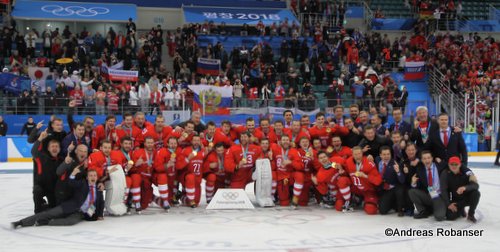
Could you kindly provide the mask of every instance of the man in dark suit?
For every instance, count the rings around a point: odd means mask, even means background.
[[[415,174],[411,180],[411,188],[409,192],[409,197],[414,204],[418,211],[418,214],[414,215],[415,220],[429,217],[432,213],[437,221],[444,221],[446,214],[446,207],[441,195],[442,194],[441,189],[439,175],[440,174],[436,165],[433,161],[433,157],[430,151],[423,151],[421,157],[422,166],[418,166]]]
[[[417,117],[414,123],[412,132],[410,136],[411,141],[415,142],[419,150],[423,150],[428,140],[430,132],[437,130],[439,128],[436,122],[432,121],[428,114],[428,109],[424,106],[420,106],[416,108]]]
[[[392,115],[394,119],[394,123],[391,124],[389,128],[389,132],[391,133],[395,131],[400,131],[401,135],[405,140],[409,140],[409,136],[410,136],[412,132],[411,125],[403,120],[403,114],[401,109],[399,108],[394,108],[392,114]]]
[[[87,140],[85,137],[85,128],[83,124],[81,123],[75,123],[71,126],[73,126],[73,131],[66,136],[63,140],[61,144],[61,156],[65,156],[68,154],[67,151],[68,147],[73,144],[75,146],[82,144],[87,145],[85,146],[90,147],[90,142],[87,142]]]
[[[344,108],[342,105],[338,105],[334,107],[334,117],[332,121],[341,126],[346,126],[345,123],[345,119],[346,117],[344,115]]]
[[[461,132],[456,132],[448,125],[449,121],[449,116],[445,113],[441,113],[438,118],[439,130],[434,131],[429,134],[429,139],[425,145],[424,149],[429,150],[433,153],[436,162],[440,167],[440,172],[445,168],[449,158],[452,156],[456,156],[460,157],[463,163],[467,166],[467,151],[464,139]]]
[[[69,184],[74,190],[73,196],[68,200],[56,207],[51,209],[31,216],[10,224],[13,229],[20,227],[48,225],[59,226],[67,226],[76,224],[82,220],[94,221],[103,219],[104,200],[103,197],[102,190],[98,189],[96,183],[98,178],[96,170],[91,170],[87,171],[87,180],[82,180],[76,179],[77,174],[80,173],[80,167],[76,167],[71,174],[69,180]]]
[[[379,192],[380,196],[379,203],[379,210],[380,214],[384,215],[388,213],[391,209],[395,209],[398,213],[398,217],[403,217],[404,213],[403,209],[405,204],[405,187],[404,189],[405,175],[402,168],[401,170],[398,163],[395,160],[391,158],[391,148],[387,146],[383,146],[380,150],[380,154],[381,160],[378,165],[379,172],[382,177],[383,181]]]

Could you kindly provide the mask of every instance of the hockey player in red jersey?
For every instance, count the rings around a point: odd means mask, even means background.
[[[300,140],[305,137],[306,138],[309,140],[311,140],[310,136],[308,132],[309,131],[304,131],[300,124],[300,121],[293,120],[295,121],[292,121],[291,127],[288,133],[289,137],[290,136],[292,147],[298,147],[300,143]]]
[[[135,206],[138,211],[146,209],[149,205],[153,198],[152,181],[152,175],[154,167],[154,163],[156,152],[154,149],[154,139],[150,137],[146,137],[144,140],[144,148],[139,149],[134,151],[132,157],[133,162],[134,160],[134,172],[141,175],[141,182],[139,187],[132,187],[131,191],[133,196],[133,202]]]
[[[112,150],[110,154],[111,162],[112,165],[120,165],[123,169],[126,177],[126,186],[124,198],[125,203],[127,204],[128,197],[130,192],[130,188],[135,185],[137,187],[140,183],[140,179],[141,179],[139,174],[129,174],[129,171],[133,168],[134,164],[132,160],[132,140],[129,136],[125,136],[120,139],[121,150]]]
[[[256,130],[255,121],[253,118],[250,117],[246,119],[246,123],[245,126],[239,125],[241,126],[235,126],[233,125],[234,130],[241,136],[241,134],[248,132],[251,136],[250,135],[249,143],[254,144],[258,144],[259,140],[263,138],[263,133]]]
[[[104,175],[108,174],[107,173],[106,169],[108,168],[107,167],[112,165],[110,156],[111,150],[111,142],[107,140],[103,140],[101,143],[100,151],[96,151],[89,155],[88,168],[88,169],[92,169],[97,171],[98,179],[102,182],[108,177]]]
[[[155,150],[160,150],[166,143],[168,138],[166,137],[171,134],[173,130],[171,126],[165,126],[164,124],[165,120],[163,116],[164,115],[157,115],[155,119],[155,121],[154,125],[145,128],[142,132],[143,136],[146,137],[151,137],[154,139],[155,143]]]
[[[105,122],[104,124],[96,126],[92,134],[92,150],[94,151],[98,151],[102,141],[106,140],[109,141],[113,148],[116,143],[118,142],[118,137],[115,131],[115,129],[116,117],[112,115],[106,117]]]
[[[203,133],[201,138],[202,144],[203,146],[207,146],[208,148],[212,150],[217,143],[222,143],[223,145],[228,147],[232,145],[232,142],[229,137],[226,136],[220,132],[216,130],[216,126],[214,122],[211,121],[207,123],[205,132]]]
[[[180,177],[180,181],[183,185],[186,197],[185,204],[193,208],[197,207],[199,205],[201,196],[201,189],[202,175],[205,158],[206,158],[208,154],[208,150],[201,145],[201,140],[199,136],[196,135],[192,137],[192,145],[183,149],[182,153],[186,160],[187,164],[182,170]],[[215,176],[211,176],[210,178],[207,178],[206,187],[212,188],[213,191],[215,182]],[[212,194],[214,191],[209,192]]]
[[[352,149],[346,146],[342,146],[342,142],[340,136],[333,136],[331,141],[332,143],[332,148],[331,157],[340,157],[345,160],[352,156]]]
[[[292,206],[296,208],[304,185],[304,165],[298,151],[291,147],[290,139],[288,135],[283,135],[280,140],[281,146],[275,145],[272,147],[273,159],[273,163],[275,167],[277,175],[277,189],[279,201],[281,206],[286,206],[290,205],[290,192],[289,188],[293,183],[293,191]]]
[[[304,167],[304,181],[302,193],[301,193],[299,198],[299,202],[298,202],[300,206],[307,206],[309,201],[309,190],[313,184],[311,179],[312,175],[316,173],[315,170],[315,164],[317,161],[315,157],[317,157],[317,151],[313,149],[310,145],[309,139],[305,136],[300,139],[299,145],[297,149],[303,163]],[[292,125],[293,128],[293,122]]]
[[[116,127],[116,133],[118,138],[121,139],[127,136],[128,138],[129,136],[132,141],[132,145],[134,149],[138,148],[140,147],[140,143],[143,142],[142,137],[143,137],[142,133],[140,129],[136,127],[133,127],[134,123],[133,119],[133,115],[130,113],[124,113],[123,117],[123,121],[122,124]],[[120,146],[117,142],[117,147],[121,147]]]
[[[243,132],[240,137],[240,145],[234,145],[227,151],[225,156],[224,163],[226,173],[231,174],[231,180],[230,187],[233,188],[244,189],[247,184],[252,182],[252,171],[254,170],[255,164],[256,159],[261,156],[261,152],[260,147],[249,143],[252,135],[250,132]]]
[[[317,160],[314,164],[317,171],[316,175],[313,175],[311,179],[317,190],[320,195],[322,196],[320,204],[322,207],[329,208],[333,208],[337,192],[336,184],[337,184],[339,175],[343,170],[344,160],[338,157],[329,158],[326,152],[320,150],[317,154]]]
[[[204,177],[206,181],[211,181],[216,180],[213,186],[207,183],[206,188],[206,198],[208,204],[212,200],[213,196],[219,188],[225,188],[230,181],[225,172],[224,165],[224,161],[226,150],[223,143],[221,142],[214,145],[214,151],[210,152],[207,157],[206,161],[204,163],[204,167],[203,171]]]
[[[363,157],[362,148],[357,146],[352,149],[353,155],[352,157],[346,160],[345,173],[350,177],[344,176],[339,177],[337,185],[343,197],[337,197],[337,202],[341,200],[341,203],[337,203],[335,207],[339,210],[338,206],[342,205],[346,206],[350,200],[351,193],[363,197],[364,203],[364,211],[369,215],[377,214],[378,208],[378,198],[376,192],[376,188],[382,183],[382,179],[374,163],[370,161],[365,157]]]
[[[261,120],[260,118],[259,126],[256,130],[256,134],[254,134],[259,136],[259,141],[265,138],[265,139],[269,139],[270,143],[277,143],[278,141],[278,139],[274,131],[273,127],[271,127],[270,122],[271,121],[267,118],[262,118]]]
[[[194,122],[190,121],[187,121],[182,131],[172,131],[170,135],[167,138],[175,137],[178,141],[178,146],[182,148],[190,146],[192,142],[193,136],[197,134],[194,130],[195,126]]]
[[[170,206],[170,202],[177,206],[178,202],[175,197],[177,193],[178,181],[178,171],[186,166],[186,160],[182,153],[182,149],[178,147],[177,138],[172,137],[167,140],[167,146],[160,149],[157,153],[155,160],[155,181],[158,187],[161,201],[160,205],[165,209],[168,210]]]
[[[220,133],[229,139],[231,144],[228,146],[224,146],[227,148],[228,148],[235,143],[233,142],[236,141],[238,139],[238,135],[236,131],[233,128],[232,130],[232,125],[230,121],[226,120],[225,120],[221,122],[221,127],[216,129],[216,132]]]

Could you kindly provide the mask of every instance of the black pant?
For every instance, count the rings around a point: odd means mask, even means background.
[[[473,190],[475,191],[464,192],[464,196],[460,201],[454,202],[450,202],[452,203],[456,203],[457,208],[457,212],[452,212],[451,210],[447,209],[447,213],[446,214],[447,220],[454,220],[460,217],[465,207],[465,206],[469,206],[469,210],[468,212],[469,216],[474,215],[480,198],[480,192],[477,190]]]
[[[379,200],[379,210],[380,214],[384,215],[388,213],[391,209],[394,209],[399,212],[399,211],[403,211],[403,208],[405,204],[405,199],[404,195],[405,191],[404,187],[402,185],[398,185],[393,188],[389,190],[383,190],[381,196]]]
[[[436,220],[441,221],[445,219],[447,206],[445,206],[444,200],[440,197],[432,199],[429,193],[418,189],[410,189],[409,196],[417,209],[419,213],[423,211],[433,212],[433,214]]]
[[[37,182],[35,182],[33,188],[34,213],[39,213],[43,211],[48,207],[48,208],[52,208],[56,206],[56,202],[54,189]],[[47,197],[48,204],[46,207],[45,204],[44,197]]]
[[[495,162],[495,164],[498,164],[500,159],[500,150],[499,150],[496,157]]]
[[[85,218],[82,213],[78,212],[71,214],[64,214],[63,210],[61,206],[56,207],[28,217],[21,220],[21,226],[25,227],[37,225],[67,226],[76,224]]]

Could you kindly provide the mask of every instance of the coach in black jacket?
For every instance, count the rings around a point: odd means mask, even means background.
[[[439,128],[436,122],[432,120],[428,115],[428,111],[427,107],[423,106],[419,106],[416,111],[417,117],[414,123],[412,132],[410,138],[414,142],[415,142],[419,150],[423,150],[427,141],[428,143],[430,133],[438,129]]]
[[[449,115],[443,113],[438,116],[439,130],[434,131],[430,133],[429,140],[426,144],[424,149],[432,151],[434,157],[437,162],[441,167],[441,171],[445,168],[449,158],[453,156],[458,156],[466,166],[467,164],[467,151],[464,139],[461,132],[456,133],[453,128],[448,125],[449,119]]]
[[[374,127],[370,125],[367,125],[364,130],[364,134],[365,138],[363,138],[359,144],[360,147],[363,148],[363,152],[365,156],[371,156],[377,163],[379,159],[376,158],[379,156],[381,146],[392,146],[392,142],[388,139],[385,137],[377,135]]]
[[[11,227],[15,229],[20,226],[24,227],[37,225],[36,226],[46,225],[63,226],[73,225],[76,224],[82,220],[94,221],[103,218],[104,201],[102,191],[97,188],[97,173],[94,169],[87,172],[87,179],[76,179],[76,175],[81,171],[77,167],[70,175],[69,185],[75,190],[71,198],[55,208],[42,212],[15,222],[11,223]]]
[[[355,127],[353,119],[349,118],[345,118],[344,122],[349,131],[350,132],[346,135],[341,137],[342,142],[344,147],[345,146],[352,148],[358,145],[363,138],[362,133]]]
[[[402,134],[401,135],[405,140],[409,140],[409,138],[412,132],[411,125],[405,121],[403,119],[403,114],[400,108],[394,108],[392,114],[394,119],[394,123],[391,124],[389,128],[390,133],[395,132],[393,131],[398,131]]]
[[[57,180],[56,169],[63,160],[59,157],[60,149],[60,143],[56,140],[50,140],[47,144],[47,150],[42,150],[42,143],[48,134],[46,129],[40,135],[32,147],[31,152],[34,161],[33,178],[33,191],[34,213],[38,213],[46,210],[45,200],[42,198],[47,197],[48,208],[52,208],[56,206],[55,188]]]
[[[88,166],[87,160],[88,156],[88,148],[86,144],[77,145],[74,152],[72,151],[71,144],[67,152],[68,153],[64,160],[57,168],[56,173],[58,177],[55,190],[55,194],[57,205],[67,200],[71,197],[73,193],[73,189],[68,185],[69,176],[76,167],[82,167],[85,171]],[[83,179],[85,176],[85,172],[77,174],[77,179]]]
[[[454,220],[463,215],[465,206],[469,206],[467,219],[474,223],[477,221],[474,215],[480,198],[480,193],[478,190],[479,186],[476,178],[470,169],[465,166],[462,166],[459,157],[451,157],[448,162],[449,168],[442,172],[440,179],[441,183],[442,197],[447,207],[447,212],[446,214],[447,220]]]

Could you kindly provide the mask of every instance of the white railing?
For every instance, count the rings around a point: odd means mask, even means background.
[[[439,113],[443,109],[450,114],[452,126],[456,124],[460,121],[466,121],[466,114],[465,97],[462,95],[454,93],[449,86],[449,83],[445,82],[445,75],[434,66],[429,72],[429,84],[430,92],[434,99],[436,103],[436,112]]]

